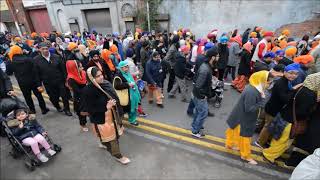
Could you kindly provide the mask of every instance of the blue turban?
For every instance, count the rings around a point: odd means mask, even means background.
[[[128,57],[132,58],[134,54],[134,52],[132,48],[128,48],[130,49],[127,49],[126,53],[126,57]]]
[[[301,65],[297,63],[293,63],[285,67],[284,71],[286,72],[293,71],[299,71],[301,67]]]
[[[205,51],[213,47],[215,45],[211,42],[207,42],[209,43],[206,43],[204,49]]]
[[[281,50],[277,50],[275,53],[276,56],[281,56],[282,58],[285,54],[285,51]]]
[[[227,43],[228,41],[228,37],[227,36],[223,36],[221,37],[220,38],[220,43]]]
[[[270,58],[268,57],[272,58],[275,58],[275,54],[272,52],[267,52],[264,56],[264,58]]]

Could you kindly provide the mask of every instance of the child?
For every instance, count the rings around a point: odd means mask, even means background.
[[[37,157],[43,163],[48,161],[48,159],[45,155],[40,152],[40,149],[38,143],[40,143],[46,150],[49,155],[52,156],[56,154],[56,151],[52,150],[46,139],[42,136],[47,134],[47,133],[41,125],[34,119],[30,118],[26,110],[24,109],[17,109],[14,113],[16,120],[17,121],[13,120],[15,122],[8,123],[9,127],[12,127],[12,131],[14,136],[18,138],[24,145],[31,146],[33,152]]]

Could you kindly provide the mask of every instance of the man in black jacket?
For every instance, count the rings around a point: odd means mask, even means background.
[[[218,52],[217,48],[215,46],[211,48],[206,52],[206,57],[205,61],[201,64],[197,72],[196,72],[193,90],[193,98],[192,100],[195,106],[195,110],[194,117],[192,124],[192,135],[198,138],[200,138],[205,135],[199,130],[203,129],[203,125],[205,120],[208,115],[208,104],[207,99],[211,97],[212,81],[212,69],[210,66],[209,62],[215,60],[216,56],[217,56]]]
[[[187,66],[187,58],[190,53],[190,48],[189,48],[185,45],[180,48],[180,52],[177,52],[175,56],[176,62],[174,66],[175,78],[175,82],[173,86],[173,87],[169,93],[169,98],[173,98],[175,96],[176,92],[180,87],[181,90],[182,102],[187,102],[187,90],[186,86],[185,75],[188,73],[186,72],[191,72],[191,69],[188,69]]]
[[[36,56],[34,59],[36,75],[36,81],[42,82],[49,96],[49,98],[52,103],[59,112],[64,111],[67,116],[72,116],[72,113],[70,111],[66,88],[65,86],[66,72],[65,65],[60,57],[60,56],[54,54],[50,54],[48,49],[51,45],[45,42],[39,44],[41,55]],[[62,97],[64,109],[62,109],[59,104],[59,97]],[[40,85],[37,89],[41,91],[42,87]]]
[[[42,114],[46,114],[49,110],[46,106],[46,105],[41,93],[38,91],[37,87],[41,86],[40,82],[36,82],[35,79],[36,73],[35,75],[35,70],[33,60],[30,56],[31,55],[21,54],[17,54],[13,56],[12,63],[12,70],[14,73],[19,85],[21,91],[30,110],[30,114],[35,114],[36,112],[34,104],[31,95],[32,91],[37,98],[42,112]],[[16,48],[21,48],[17,46]]]

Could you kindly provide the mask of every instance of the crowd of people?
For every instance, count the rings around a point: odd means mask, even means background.
[[[197,138],[205,136],[203,132],[205,119],[214,114],[209,111],[208,100],[214,97],[213,87],[215,81],[224,82],[231,80],[231,86],[240,93],[238,101],[227,119],[228,128],[226,132],[226,148],[239,151],[242,159],[251,164],[258,164],[251,156],[251,139],[257,130],[260,134],[255,144],[262,149],[262,154],[271,164],[292,146],[290,157],[286,161],[286,166],[295,166],[320,146],[318,139],[320,124],[320,32],[312,36],[306,35],[300,39],[290,38],[290,30],[284,30],[278,37],[273,31],[267,31],[257,26],[240,34],[238,30],[221,33],[216,29],[209,32],[206,37],[196,39],[190,29],[182,28],[170,33],[166,32],[144,32],[137,28],[135,32],[127,31],[123,34],[116,33],[104,35],[95,31],[88,32],[85,28],[82,33],[78,32],[62,34],[58,32],[25,34],[21,37],[8,33],[0,35],[1,99],[14,94],[7,75],[14,74],[29,109],[29,114],[35,114],[36,110],[31,96],[32,92],[37,97],[42,114],[49,112],[41,92],[46,91],[52,104],[59,112],[63,112],[68,116],[73,116],[69,106],[69,100],[73,101],[75,113],[78,117],[81,130],[85,132],[89,130],[87,124],[87,117],[89,117],[94,132],[99,139],[101,148],[105,148],[123,165],[131,161],[120,153],[119,138],[123,132],[123,125],[122,121],[124,114],[128,114],[128,121],[134,126],[139,126],[137,116],[147,116],[142,107],[142,100],[147,94],[147,102],[151,105],[155,101],[157,108],[163,108],[166,91],[169,99],[174,98],[180,92],[182,102],[190,103],[187,112],[193,119],[191,126],[192,135]],[[188,90],[187,80],[193,83],[191,98]],[[63,104],[63,108],[58,104],[61,97]],[[39,137],[30,135],[33,139]],[[167,86],[164,85],[167,78]]]

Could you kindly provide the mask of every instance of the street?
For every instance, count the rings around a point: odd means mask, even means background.
[[[31,172],[24,166],[23,158],[16,160],[9,155],[11,148],[6,138],[1,138],[1,179],[267,179],[286,179],[290,177],[290,170],[263,162],[259,148],[253,147],[254,158],[259,162],[257,166],[250,165],[241,161],[236,152],[224,149],[224,132],[226,128],[226,119],[240,95],[229,86],[225,86],[228,90],[224,92],[224,97],[221,108],[217,109],[210,105],[210,112],[214,113],[215,117],[208,117],[205,124],[206,137],[200,140],[192,137],[189,130],[192,119],[186,113],[188,103],[181,103],[179,93],[175,99],[168,99],[165,94],[164,110],[148,104],[145,97],[143,104],[144,109],[150,116],[139,119],[140,126],[134,127],[125,122],[126,126],[125,134],[120,139],[120,148],[123,154],[128,156],[133,161],[129,165],[124,166],[114,160],[107,151],[99,148],[97,139],[93,134],[90,127],[89,132],[80,132],[79,122],[75,114],[70,118],[56,111],[45,95],[44,97],[51,111],[43,117],[38,111],[37,117],[39,121],[45,128],[56,144],[62,145],[62,151],[46,164]],[[15,91],[23,99],[14,78],[10,78],[14,83]]]

